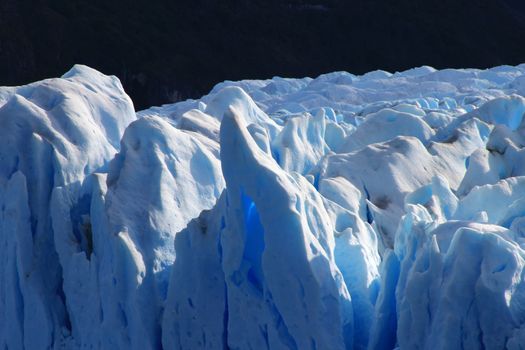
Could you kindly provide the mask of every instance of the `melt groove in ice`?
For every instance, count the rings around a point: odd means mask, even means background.
[[[225,81],[201,98],[136,112],[118,80],[79,64],[60,78],[0,90],[0,349],[525,349],[525,66],[503,66],[485,70],[417,68],[394,74],[378,70],[359,77],[342,71],[311,78]]]

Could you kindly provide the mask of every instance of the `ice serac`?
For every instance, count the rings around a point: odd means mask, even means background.
[[[494,99],[484,104],[478,109],[471,113],[480,119],[495,125],[504,125],[508,127],[512,130],[516,130],[520,125],[523,119],[523,116],[525,112],[525,98],[518,95],[512,95]]]
[[[302,174],[308,173],[328,151],[329,147],[325,141],[326,125],[325,113],[321,110],[314,116],[307,113],[292,117],[287,120],[284,127],[272,143],[273,153],[280,166],[285,170],[289,172],[298,172]]]
[[[258,149],[243,125],[242,117],[233,108],[225,117],[221,126],[221,157],[228,190],[227,195],[230,215],[226,219],[226,232],[222,234],[223,263],[228,293],[230,347],[263,346],[267,341],[270,347],[323,348],[342,348],[352,340],[352,317],[350,297],[335,263],[333,254],[334,244],[333,229],[320,197],[310,183],[298,176],[289,175],[278,167],[274,160]],[[246,310],[254,310],[246,315]],[[244,170],[238,168],[242,163]]]
[[[173,285],[165,312],[164,326],[168,333],[164,338],[164,345],[195,346],[202,348],[227,345],[231,348],[285,348],[308,349],[322,348],[343,349],[352,345],[353,317],[350,296],[335,262],[333,228],[320,196],[310,184],[298,174],[290,175],[283,171],[272,158],[259,148],[246,129],[242,114],[233,109],[224,115],[221,127],[221,158],[227,189],[221,200],[212,211],[203,215],[177,236],[176,247],[185,247],[194,251],[176,258],[171,281]],[[195,276],[188,281],[183,272],[183,267],[191,265],[200,272],[207,264],[215,277],[206,283],[204,276]],[[223,309],[211,308],[216,311],[206,317],[203,306],[223,302]],[[211,283],[210,289],[218,298],[212,301],[205,293]],[[207,259],[195,257],[205,255],[211,250],[212,254]],[[180,310],[191,309],[187,314]],[[201,317],[190,317],[198,313]]]
[[[61,78],[52,79],[12,89],[12,93],[0,110],[0,202],[2,222],[0,236],[3,242],[0,254],[3,260],[1,279],[10,278],[0,285],[0,346],[10,348],[24,348],[42,349],[59,346],[61,339],[67,338],[72,330],[77,332],[76,314],[70,314],[86,303],[77,304],[75,298],[67,298],[68,285],[78,282],[83,261],[78,262],[87,258],[86,232],[75,226],[83,224],[79,219],[85,212],[75,210],[82,207],[81,196],[86,177],[96,171],[103,171],[117,149],[124,129],[135,117],[132,104],[116,77],[108,77],[85,66],[76,66]],[[59,206],[63,215],[59,217],[55,211]],[[72,293],[83,292],[81,287]]]
[[[405,195],[430,182],[433,176],[437,175],[440,170],[440,166],[419,140],[413,137],[401,136],[383,143],[373,144],[352,153],[333,154],[326,157],[320,162],[315,172],[318,179],[342,177],[347,180],[361,192],[367,201],[365,214],[362,219],[375,224],[386,246],[391,246],[400,216],[403,211],[403,200]],[[411,168],[414,163],[419,165],[408,174],[405,169]]]
[[[107,217],[107,234],[114,242],[115,256],[104,261],[112,277],[107,293],[114,296],[107,306],[109,315],[116,315],[114,321],[108,321],[108,328],[113,324],[119,324],[120,331],[112,334],[127,334],[128,339],[118,340],[127,347],[137,348],[156,348],[160,346],[161,330],[161,313],[167,293],[170,272],[176,253],[174,249],[175,234],[184,228],[191,219],[199,215],[202,210],[211,208],[220,194],[224,186],[218,158],[218,144],[205,137],[177,129],[166,120],[158,117],[143,117],[130,125],[123,136],[121,150],[111,162],[107,179],[108,190],[105,196],[105,213]],[[126,320],[123,324],[121,318]]]
[[[397,341],[396,333],[397,327],[397,316],[395,291],[399,276],[399,260],[391,249],[385,255],[382,266],[381,277],[381,286],[374,312],[373,324],[370,333],[370,339],[368,345],[368,349],[374,350],[391,349],[395,348]]]
[[[265,127],[272,138],[274,137],[279,130],[278,125],[272,119],[268,117],[266,113],[260,109],[248,94],[241,88],[235,86],[227,87],[221,90],[214,96],[207,106],[205,112],[221,121],[225,113],[232,107],[237,108],[245,117],[247,124],[255,123]]]
[[[165,349],[223,349],[228,347],[228,308],[224,275],[222,267],[222,251],[220,239],[224,226],[224,220],[226,200],[224,194],[211,211],[203,211],[199,217],[191,221],[186,228],[177,234],[175,240],[176,257],[172,269],[162,322],[162,344]]]
[[[397,337],[399,346],[406,349],[427,348],[440,349],[481,348],[492,349],[515,348],[510,344],[519,344],[525,314],[523,289],[525,285],[523,278],[524,251],[510,239],[505,229],[498,226],[468,222],[444,223],[436,227],[423,207],[412,206],[401,224],[399,236],[404,238],[396,251],[400,264],[399,281],[396,289]]]
[[[379,266],[381,260],[379,254],[379,240],[376,233],[371,225],[361,219],[360,215],[363,199],[358,190],[343,178],[336,178],[324,179],[320,182],[319,191],[324,197],[323,202],[334,227],[335,245],[334,255],[337,266],[341,272],[345,283],[351,295],[354,320],[354,349],[363,349],[367,346],[374,315],[374,305],[376,301],[379,289]],[[341,194],[345,194],[349,197],[354,197],[358,199],[349,204]]]

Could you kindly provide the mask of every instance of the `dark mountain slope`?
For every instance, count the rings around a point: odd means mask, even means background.
[[[525,8],[519,0],[465,0],[389,1],[367,0],[350,1],[254,0],[195,0],[191,1],[157,0],[144,1],[134,0],[0,0],[0,85],[15,85],[62,74],[75,63],[83,63],[120,78],[138,109],[183,98],[203,95],[217,82],[227,79],[262,78],[274,76],[314,76],[324,72],[339,70],[361,73],[378,68],[395,71],[425,64],[437,67],[484,67],[525,62]]]

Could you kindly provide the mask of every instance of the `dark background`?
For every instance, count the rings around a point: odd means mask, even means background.
[[[525,62],[525,0],[297,0],[147,0],[0,0],[0,85],[20,85],[44,78],[60,76],[75,63],[86,64],[107,74],[117,75],[134,101],[137,110],[150,106],[203,95],[215,84],[226,79],[267,78],[277,75],[291,77],[314,76],[337,69],[359,74],[376,69],[397,71],[425,64],[436,68],[455,67],[474,67],[483,68],[503,64],[517,64]]]

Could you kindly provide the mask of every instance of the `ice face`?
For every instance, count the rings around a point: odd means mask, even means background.
[[[0,347],[11,349],[172,349],[461,349],[465,348],[520,349],[525,343],[525,245],[524,88],[525,66],[486,69],[438,70],[426,66],[395,73],[376,71],[361,76],[339,71],[314,78],[229,81],[218,84],[206,97],[136,112],[118,80],[79,64],[62,77],[0,90]]]

